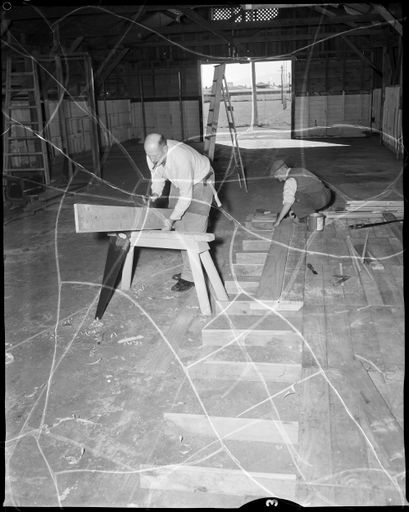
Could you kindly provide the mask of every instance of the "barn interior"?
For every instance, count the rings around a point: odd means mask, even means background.
[[[153,508],[237,508],[258,500],[286,500],[305,506],[407,506],[403,410],[405,359],[403,277],[404,252],[403,137],[402,132],[403,2],[172,5],[88,3],[56,6],[10,1],[2,4],[4,324],[5,344],[5,506],[65,506]],[[151,182],[143,141],[153,132],[184,143],[209,157],[215,172],[215,198],[209,216],[208,233],[196,238],[163,231],[158,220],[170,210],[166,190],[156,207],[147,205]],[[275,227],[282,204],[283,184],[271,177],[271,166],[278,158],[312,172],[332,191],[331,201],[321,213],[300,224],[287,217]],[[194,287],[184,292],[172,291],[173,275],[181,270],[180,249],[188,252],[194,272]]]

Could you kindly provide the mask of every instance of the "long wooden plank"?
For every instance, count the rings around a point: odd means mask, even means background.
[[[340,390],[347,407],[358,420],[375,450],[384,467],[394,474],[398,474],[404,470],[404,442],[402,429],[390,410],[387,404],[370,378],[359,362],[355,361],[344,367],[343,372],[329,370],[329,375],[336,387]]]
[[[291,444],[296,445],[298,441],[298,423],[259,419],[247,418],[238,418],[215,416],[211,416],[207,417],[199,414],[185,414],[169,413],[165,412],[164,415],[165,420],[171,421],[187,432],[210,437],[217,437],[210,423],[211,422],[218,435],[224,439],[270,443]]]
[[[138,230],[161,229],[163,225],[163,220],[169,216],[173,210],[166,208],[155,208],[92,204],[87,204],[75,203],[74,208],[75,229],[77,233],[131,231]],[[198,214],[190,213],[185,213],[190,217],[196,217]]]
[[[247,315],[264,315],[271,310],[283,312],[284,311],[297,311],[301,310],[303,306],[303,302],[299,301],[262,301],[262,303],[254,300],[250,300],[244,295],[239,295],[232,302],[218,301],[216,303],[216,307],[219,312],[223,311],[229,315],[236,315],[240,314]]]
[[[273,363],[251,362],[229,361],[206,361],[206,362],[198,364],[189,369],[190,377],[201,378],[229,380],[252,381],[257,382],[263,381],[282,382],[293,383],[300,379],[301,371],[301,365],[292,363]]]
[[[270,247],[271,243],[271,241],[261,240],[249,240],[245,239],[247,240],[242,240],[242,245],[243,251],[268,251]]]
[[[260,285],[256,293],[256,297],[260,299],[266,299],[275,300],[279,298],[282,292],[285,267],[288,253],[288,246],[290,242],[293,230],[293,223],[287,220],[282,222],[274,231],[270,248],[262,273],[260,281]]]
[[[345,500],[350,499],[349,503],[367,503],[369,498],[369,491],[364,489],[359,490],[356,480],[350,480],[349,472],[355,470],[363,470],[368,467],[367,445],[365,439],[354,422],[354,420],[361,422],[361,412],[354,410],[353,420],[348,414],[344,404],[331,387],[329,394],[332,462],[332,473],[335,475],[331,482],[335,486],[334,494],[335,504],[347,504]],[[343,379],[341,384],[337,376],[343,376],[344,368],[352,363],[354,359],[349,327],[348,314],[344,305],[340,305],[326,310],[327,326],[327,353],[328,367],[326,372],[330,380],[343,400],[354,394],[359,394],[359,388],[355,387],[353,383]],[[347,402],[348,409],[352,406]]]
[[[277,330],[289,330],[293,327],[300,329],[302,328],[302,317],[298,314],[294,313],[290,313],[283,315],[270,311],[264,317],[249,315],[221,315],[213,319],[206,325],[206,329],[225,329],[229,330],[233,329],[248,329],[272,331]]]
[[[202,329],[202,341],[204,345],[220,346],[232,342],[236,339],[241,343],[252,344],[253,342],[257,344],[271,343],[277,340],[281,340],[286,343],[290,343],[299,339],[299,335],[290,329],[276,330],[258,330],[249,328],[249,330],[241,329],[227,330],[229,329]]]
[[[171,209],[153,208],[126,206],[103,205],[89,204],[74,204],[75,227],[77,233],[130,231],[134,230],[151,229],[160,229],[163,224],[163,220],[168,217],[172,211]]]
[[[252,264],[248,263],[244,264],[234,263],[232,273],[239,278],[250,276],[250,277],[257,276],[261,276],[264,268],[264,264]]]
[[[240,253],[236,253],[236,262],[239,264],[264,264],[267,257],[267,253],[266,252],[260,253],[262,252],[238,252]]]
[[[273,473],[251,472],[247,475],[243,471],[238,470],[178,464],[174,466],[149,469],[153,466],[142,465],[141,469],[150,470],[141,472],[140,484],[142,488],[188,491],[194,493],[203,492],[217,494],[260,496],[279,496],[285,499],[294,499],[296,476],[292,474],[281,473]]]
[[[256,290],[258,289],[259,283],[258,281],[254,281],[226,280],[224,283],[227,293],[234,295],[240,293],[245,292],[251,295],[255,294]]]
[[[305,480],[305,484],[302,480],[297,481],[296,494],[296,503],[303,503],[307,501],[317,503],[320,499],[315,495],[318,490],[314,485],[309,483],[321,478],[325,480],[332,472],[331,432],[330,427],[329,396],[328,385],[322,376],[315,376],[305,381],[302,385],[300,404],[302,404],[300,413],[299,426],[299,464]],[[334,491],[331,486],[319,487],[319,495],[334,504]],[[303,368],[302,377],[307,378],[317,370],[313,368]]]

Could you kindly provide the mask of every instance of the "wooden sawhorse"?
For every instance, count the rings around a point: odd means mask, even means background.
[[[215,240],[214,234],[208,233],[189,233],[174,231],[144,230],[142,231],[133,231],[130,237],[130,248],[125,260],[122,272],[121,287],[122,290],[129,290],[131,285],[134,251],[134,247],[142,247],[172,249],[186,250],[189,258],[200,308],[203,315],[211,315],[211,308],[208,294],[203,272],[202,265],[205,269],[217,299],[221,301],[229,301],[229,298],[209,252],[209,247],[208,242]]]

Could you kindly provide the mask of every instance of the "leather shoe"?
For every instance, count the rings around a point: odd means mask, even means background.
[[[172,279],[177,280],[177,281],[181,279],[181,273],[176,273],[178,274],[174,274],[172,277]]]
[[[175,285],[174,284],[171,288],[172,291],[183,292],[181,291],[186,291],[193,287],[194,286],[194,282],[188,281],[181,278],[180,278]]]

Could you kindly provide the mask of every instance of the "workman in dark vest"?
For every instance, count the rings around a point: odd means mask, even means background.
[[[284,160],[276,160],[273,164],[270,171],[270,175],[279,181],[284,182],[283,195],[283,205],[274,226],[278,226],[283,219],[288,213],[293,218],[294,222],[305,222],[307,216],[320,210],[326,207],[331,199],[331,192],[318,177],[306,169],[301,167],[296,167],[292,168],[287,165]]]

